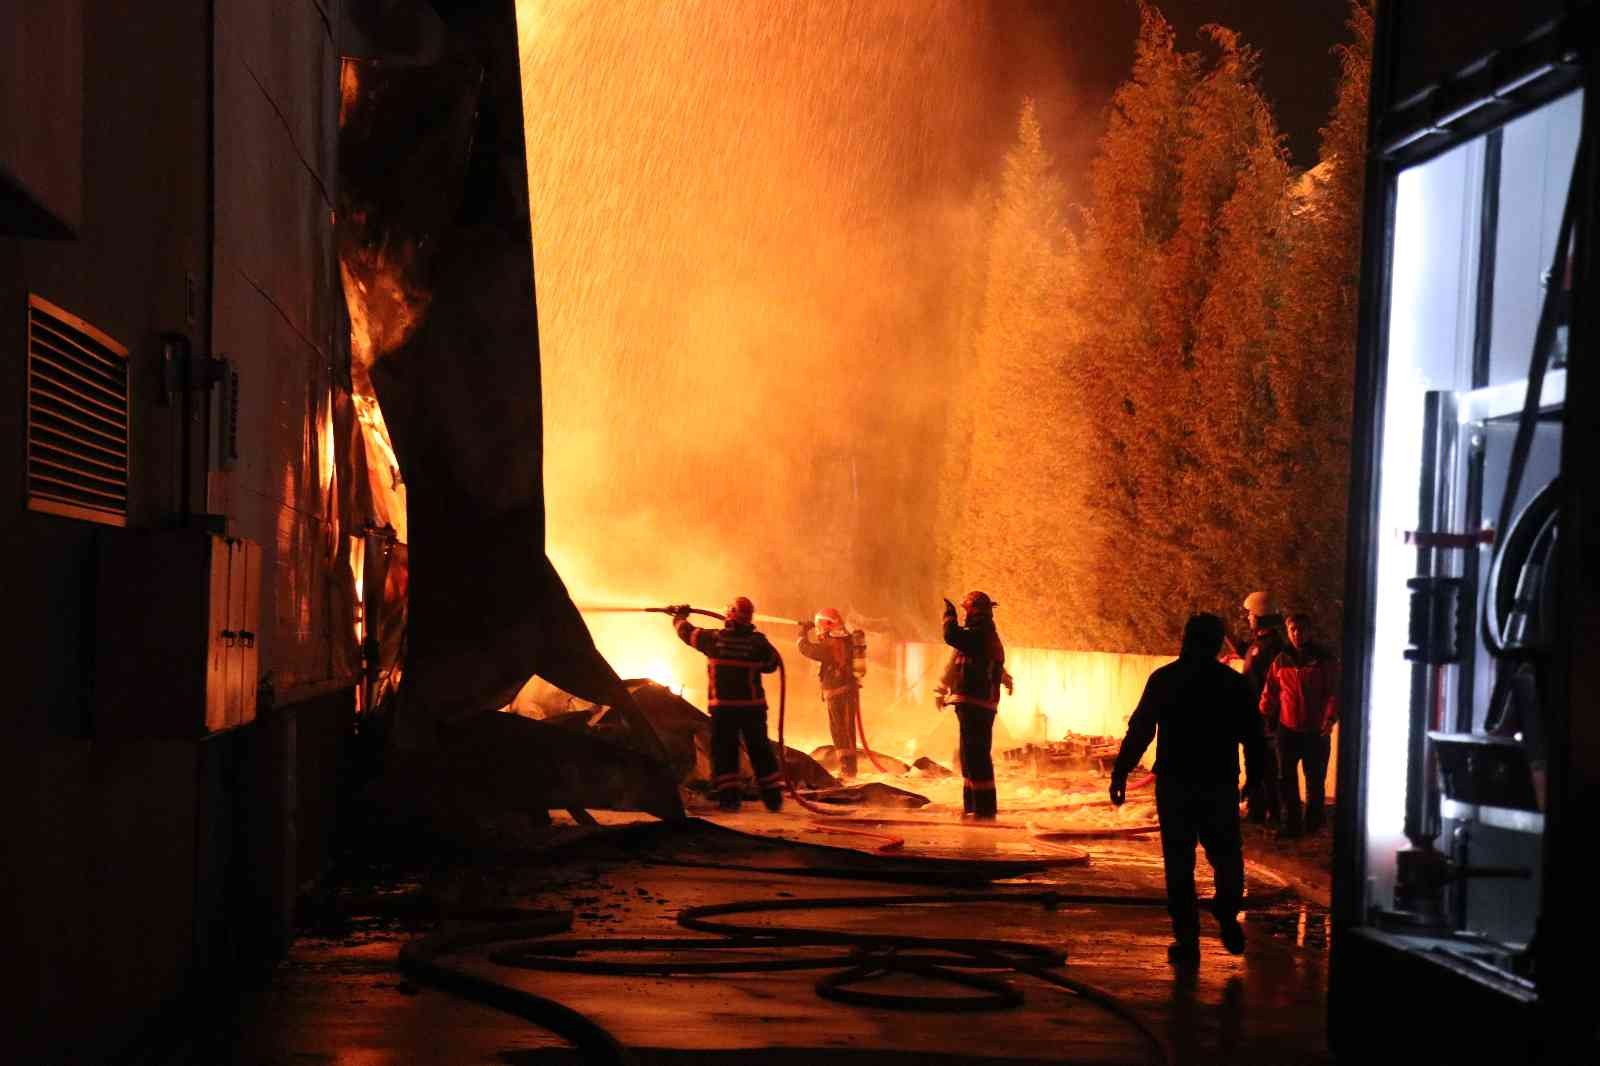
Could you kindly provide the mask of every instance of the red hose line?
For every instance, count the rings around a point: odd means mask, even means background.
[[[897,851],[904,848],[906,841],[900,837],[858,829],[829,825],[814,819],[810,824],[813,829],[820,832],[865,837],[883,842],[875,850],[879,852]]]
[[[864,817],[847,819],[851,825],[892,826],[953,826],[965,829],[1000,830],[1026,831],[1029,827],[1014,823],[981,821],[977,820],[893,818]]]
[[[886,774],[891,772],[877,760],[864,729],[864,717],[861,710],[858,687],[855,714],[857,729],[863,749],[878,772]]]
[[[1107,839],[1140,836],[1159,832],[1159,823],[1151,823],[1146,825],[1119,827],[1072,829],[1039,830],[1030,834],[1033,839],[1045,841],[1094,839],[1099,838]]]
[[[786,670],[782,656],[774,650],[778,663],[778,670],[780,685],[779,738],[779,764],[785,787],[791,797],[804,809],[816,814],[833,816],[836,812],[809,802],[800,796],[793,783],[789,773],[785,735],[786,705]]]

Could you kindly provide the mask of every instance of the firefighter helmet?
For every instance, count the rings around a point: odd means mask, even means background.
[[[837,609],[829,607],[818,610],[814,617],[814,624],[819,631],[825,634],[835,630],[844,629],[844,622],[840,613]]]
[[[1257,590],[1251,593],[1245,598],[1242,605],[1244,610],[1251,614],[1258,616],[1267,616],[1275,613],[1270,596],[1266,591]]]
[[[737,622],[749,624],[753,621],[754,609],[752,601],[748,597],[740,596],[732,600],[728,605],[725,612],[725,619],[729,622]]]
[[[989,616],[997,604],[983,591],[971,591],[963,599],[961,605],[964,611],[969,615]]]

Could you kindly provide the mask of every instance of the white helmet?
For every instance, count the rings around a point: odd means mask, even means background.
[[[1251,593],[1243,600],[1243,609],[1254,615],[1261,616],[1267,616],[1275,613],[1269,594],[1265,591],[1258,590]]]

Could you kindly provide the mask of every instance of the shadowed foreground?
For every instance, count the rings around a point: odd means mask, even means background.
[[[796,875],[783,869],[875,863],[863,852],[783,845],[774,835],[835,844],[847,838],[817,834],[803,813],[760,813],[721,819],[746,837],[694,822],[683,830],[650,823],[624,828],[553,826],[543,854],[483,859],[416,877],[372,876],[328,899],[265,992],[243,1004],[233,1031],[196,1034],[193,1046],[171,1061],[379,1063],[562,1063],[586,1061],[560,1039],[528,1022],[408,979],[396,963],[401,944],[436,927],[439,914],[474,920],[516,917],[511,908],[571,910],[571,938],[687,937],[675,919],[684,908],[718,903],[944,893],[1041,892],[1152,899],[1161,893],[1159,854],[1153,837],[1084,842],[1091,860],[971,888]],[[813,989],[826,970],[658,977],[526,970],[499,965],[484,947],[451,957],[465,971],[554,999],[605,1026],[643,1062],[747,1062],[758,1048],[763,1062],[1138,1063],[1157,1061],[1146,1035],[1101,1006],[1022,974],[1001,975],[1024,996],[1021,1006],[989,1011],[893,1010],[829,1002]],[[1228,957],[1206,927],[1201,970],[1194,978],[1176,978],[1163,957],[1170,930],[1160,905],[974,902],[909,907],[804,911],[742,917],[744,923],[845,931],[1014,940],[1066,952],[1064,975],[1115,995],[1181,1063],[1324,1063],[1323,1010],[1327,956],[1325,911],[1297,900],[1273,872],[1251,863],[1246,957]],[[981,861],[1072,860],[1072,848],[1030,842],[1026,832],[931,825],[910,829],[917,850]],[[857,986],[879,994],[971,995],[965,990],[902,975]],[[658,962],[664,954],[584,952],[578,959]],[[675,954],[675,961],[725,961],[729,952]],[[820,949],[776,950],[786,960]]]

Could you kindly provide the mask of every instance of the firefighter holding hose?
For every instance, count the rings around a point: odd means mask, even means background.
[[[827,711],[832,742],[839,759],[840,776],[846,779],[853,778],[857,771],[857,754],[856,737],[860,712],[859,692],[860,684],[855,672],[855,643],[837,610],[830,607],[818,611],[811,622],[801,621],[797,649],[802,656],[818,663],[821,695]]]
[[[751,600],[741,595],[728,604],[721,630],[697,627],[689,622],[690,607],[682,604],[669,610],[680,640],[708,658],[708,709],[712,718],[712,786],[722,810],[737,811],[741,800],[739,750],[742,738],[764,805],[773,812],[782,809],[782,773],[767,734],[767,703],[760,675],[779,669],[779,656],[767,638],[753,625],[754,607]]]
[[[966,620],[958,624],[955,604],[944,600],[943,627],[944,641],[955,650],[944,680],[950,692],[943,702],[953,706],[959,723],[961,765],[964,779],[963,798],[965,815],[990,821],[997,816],[997,797],[991,748],[992,733],[1002,685],[1011,688],[1004,666],[1005,652],[993,620],[994,603],[985,592],[972,591],[961,601]]]

